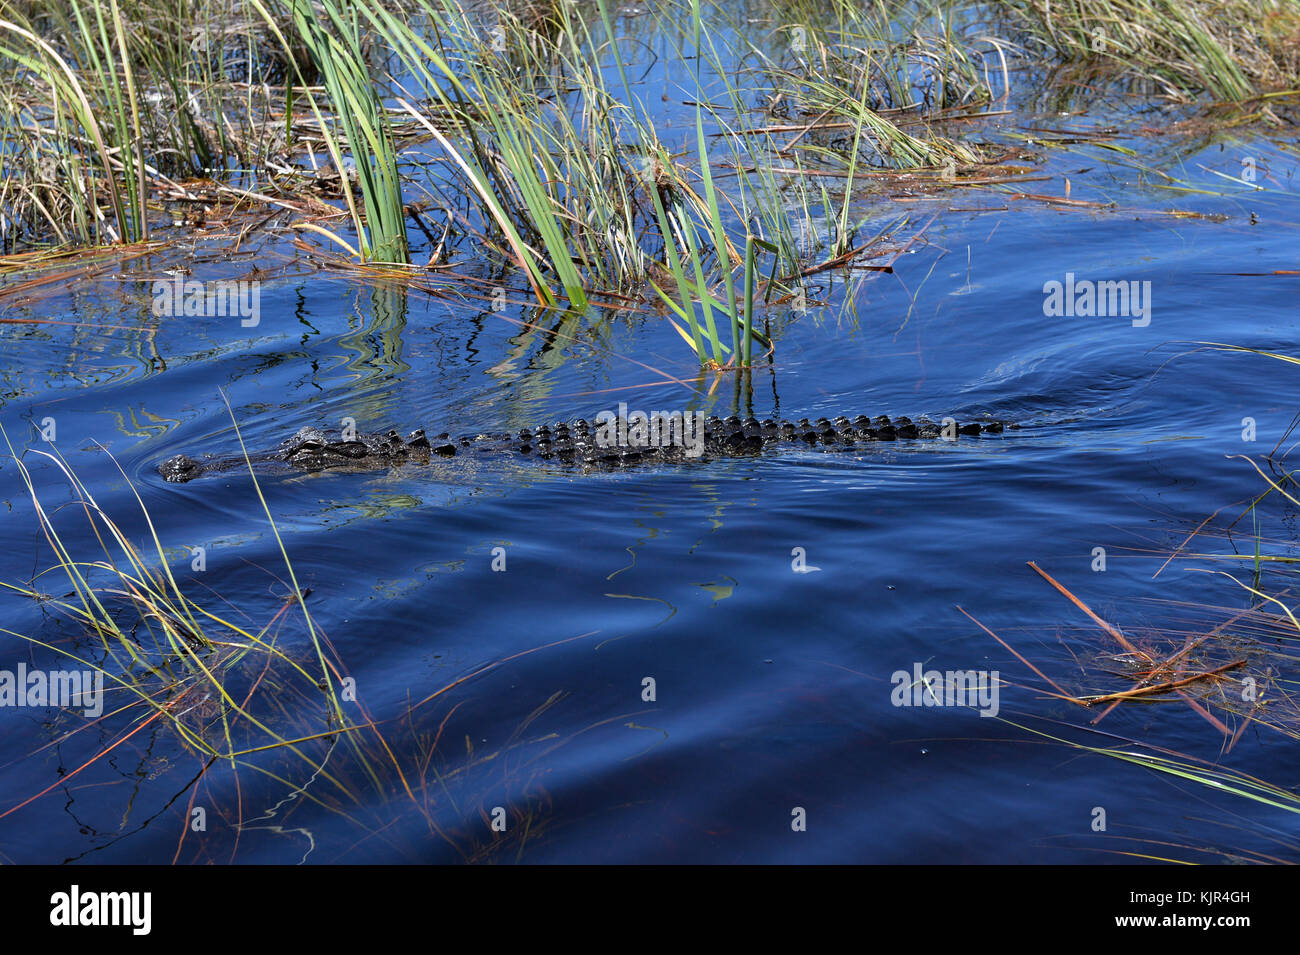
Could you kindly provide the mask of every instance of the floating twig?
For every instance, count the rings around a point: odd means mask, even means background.
[[[1032,568],[1083,611],[1104,630],[1112,636],[1127,652],[1141,657],[1151,663],[1155,662],[1147,653],[1138,649],[1114,627],[1102,619],[1077,597],[1040,567],[1033,561],[1029,561],[1028,566]]]
[[[1171,691],[1176,689],[1245,665],[1247,660],[1241,659],[1216,668],[1181,679],[1145,687],[1141,687],[1102,696],[1080,698],[1075,701],[1087,706],[1093,706],[1100,703],[1130,699]]]

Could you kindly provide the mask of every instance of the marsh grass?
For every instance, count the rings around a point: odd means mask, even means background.
[[[1061,654],[1054,668],[1040,658],[1029,682],[1008,681],[1036,695],[1074,704],[1061,714],[1027,713],[996,718],[1035,739],[1081,754],[1117,761],[1167,778],[1176,788],[1187,782],[1203,788],[1212,809],[1205,823],[1229,829],[1228,842],[1217,846],[1200,835],[1196,845],[1179,844],[1176,833],[1143,834],[1140,826],[1120,825],[1106,836],[1113,844],[1100,851],[1168,861],[1185,861],[1206,857],[1256,863],[1280,862],[1300,851],[1300,842],[1287,833],[1292,823],[1278,822],[1272,811],[1300,815],[1300,791],[1290,783],[1265,779],[1252,771],[1252,758],[1236,750],[1239,743],[1263,732],[1300,740],[1300,683],[1295,677],[1300,647],[1300,631],[1289,614],[1264,604],[1248,608],[1158,601],[1162,621],[1157,625],[1126,621],[1121,629],[1102,619],[1100,636],[1090,628],[1058,628],[1054,640]],[[1183,753],[1164,744],[1165,734],[1174,726],[1179,740],[1197,736],[1188,722],[1205,730],[1204,740]],[[993,635],[1023,663],[1027,662],[1001,637]],[[1123,716],[1134,707],[1141,709],[1136,722]],[[1281,859],[1265,847],[1271,842],[1285,854]],[[1091,612],[1079,598],[1069,595],[1084,611]]]
[[[983,160],[979,144],[947,135],[951,116],[986,108],[1009,90],[1017,49],[992,33],[982,8],[938,0],[909,4],[782,1],[743,21],[721,0],[672,0],[644,18],[619,17],[609,3],[417,1],[398,7],[376,0],[102,0],[57,0],[35,22],[26,3],[0,0],[0,163],[0,241],[82,246],[151,238],[166,201],[191,201],[199,177],[240,178],[239,196],[292,209],[326,205],[308,194],[332,174],[354,238],[317,215],[293,224],[376,266],[408,263],[412,225],[437,242],[430,264],[463,250],[523,276],[539,305],[584,312],[594,296],[619,295],[661,305],[702,368],[744,367],[772,344],[753,326],[764,305],[795,296],[808,269],[852,267],[866,218],[860,202],[871,176],[898,170],[923,170],[910,187],[942,190],[954,174]],[[1075,59],[1099,25],[1121,24],[1104,55],[1125,72],[1162,77],[1172,91],[1198,83],[1231,98],[1283,83],[1292,65],[1292,4],[1269,2],[1225,26],[1201,3],[1180,14],[1162,0],[1098,0],[1057,6],[1021,2],[1019,27],[1036,50]],[[668,52],[666,99],[690,106],[692,123],[671,128],[640,74],[651,36]]]
[[[1007,720],[1012,725],[1054,744],[1120,761],[1253,803],[1256,807],[1300,814],[1300,793],[1294,785],[1274,784],[1232,764],[1230,757],[1248,732],[1264,731],[1287,740],[1300,740],[1300,615],[1293,604],[1300,589],[1294,535],[1285,529],[1300,504],[1300,478],[1286,460],[1300,418],[1298,414],[1272,450],[1259,459],[1240,456],[1263,486],[1243,502],[1225,506],[1201,522],[1170,551],[1137,551],[1141,555],[1161,559],[1151,578],[1156,581],[1175,561],[1194,564],[1190,569],[1227,584],[1229,597],[1222,605],[1159,599],[1160,623],[1108,621],[1033,563],[1034,569],[1097,624],[1098,630],[1058,631],[1056,637],[1062,656],[1058,670],[1032,666],[1004,639],[966,614],[1030,670],[1036,679],[1024,686],[1044,696],[1087,709],[1087,722],[1055,721],[1051,730]],[[1107,731],[1120,707],[1154,707],[1205,723],[1210,750],[1217,742],[1218,758],[1192,756],[1161,746],[1154,740],[1128,739]],[[1295,356],[1241,346],[1196,341],[1198,347],[1300,365]],[[1265,834],[1293,855],[1300,847],[1292,836],[1280,837],[1259,818],[1241,819],[1243,828]],[[1217,850],[1238,861],[1262,862],[1286,861],[1260,851]],[[1172,842],[1140,838],[1161,856],[1127,853],[1167,861]],[[1282,526],[1276,537],[1267,535],[1268,528]],[[1182,846],[1203,853],[1205,847]]]
[[[1265,93],[1300,88],[1300,6],[1290,0],[1038,0],[1018,0],[1008,5],[1017,11],[1034,44],[1069,62],[1107,63],[1114,74],[1151,80],[1171,99],[1187,100],[1204,91],[1224,102],[1248,100]]]
[[[977,156],[971,148],[924,129],[928,117],[950,108],[985,104],[1011,84],[1007,68],[1008,45],[983,31],[955,28],[953,19],[962,15],[963,6],[951,3],[909,4],[901,7],[880,2],[852,3],[840,0],[817,4],[799,0],[778,5],[759,36],[732,20],[734,32],[746,46],[744,59],[762,65],[744,72],[769,115],[808,121],[808,128],[780,148],[781,153],[804,152],[812,159],[844,166],[861,156],[875,166],[901,168],[971,163]],[[910,134],[903,125],[921,129],[924,135]],[[718,17],[727,15],[719,3]]]
[[[67,247],[139,241],[150,235],[150,191],[177,178],[202,175],[233,160],[251,169],[265,162],[273,149],[265,121],[277,98],[264,83],[274,57],[260,41],[255,23],[231,14],[231,5],[213,0],[67,0],[38,8],[5,0],[0,3],[0,99],[7,108],[0,115],[0,163],[5,174],[2,216],[6,243],[54,241]]]
[[[2,630],[46,656],[52,666],[95,671],[102,674],[111,703],[99,720],[116,738],[80,766],[1,814],[13,814],[92,766],[144,728],[159,723],[208,770],[214,765],[258,773],[339,814],[358,799],[352,785],[333,769],[340,742],[363,776],[378,781],[377,764],[358,739],[366,724],[352,721],[339,698],[342,669],[328,642],[314,624],[281,543],[292,596],[260,627],[244,625],[236,608],[216,612],[192,599],[176,578],[154,521],[132,487],[151,544],[142,551],[104,509],[56,450],[26,452],[52,464],[67,483],[71,500],[47,509],[24,457],[8,446],[56,564],[25,586],[4,583],[5,588],[59,613],[73,626],[72,639],[54,640]],[[311,655],[282,647],[280,636],[291,608],[300,612]],[[78,554],[86,534],[101,548],[99,557],[87,558]],[[73,514],[86,520],[79,532],[68,524]]]
[[[199,174],[233,157],[251,177],[284,164],[273,157],[277,124],[284,157],[307,148],[292,117],[295,104],[307,104],[334,168],[356,170],[356,194],[349,175],[341,175],[341,194],[359,240],[338,244],[374,261],[403,261],[408,221],[402,175],[459,186],[479,214],[454,223],[462,235],[478,233],[524,271],[540,302],[557,305],[557,292],[581,310],[591,291],[633,292],[671,268],[669,241],[686,257],[694,305],[706,327],[715,305],[700,293],[703,278],[730,319],[706,359],[713,361],[742,345],[744,305],[733,288],[752,232],[757,255],[767,243],[779,249],[782,273],[793,273],[808,223],[793,223],[786,210],[795,207],[811,215],[818,198],[801,180],[784,181],[761,170],[766,150],[743,141],[742,152],[757,172],[737,177],[740,194],[726,195],[709,168],[718,159],[703,130],[721,118],[702,93],[701,60],[695,60],[697,126],[686,159],[661,141],[627,74],[617,23],[602,0],[593,11],[561,3],[463,6],[450,0],[422,0],[401,11],[370,0],[291,3],[286,10],[259,0],[241,0],[228,9],[199,1],[166,7],[164,0],[112,0],[108,6],[69,1],[42,19],[66,39],[56,48],[16,18],[5,53],[14,70],[8,89],[34,74],[42,78],[46,101],[32,100],[35,118],[3,126],[10,169],[5,195],[29,225],[42,221],[59,242],[133,241],[150,231],[148,195],[172,177]],[[708,47],[711,71],[736,119],[755,108],[739,88],[749,79],[721,59],[699,1],[674,6],[653,22],[684,52]],[[873,143],[889,142],[903,164],[930,161],[937,153],[875,112],[849,106],[854,121]],[[438,142],[430,165],[398,150],[392,124],[393,108]],[[189,49],[162,40],[155,25],[165,16],[200,25]],[[679,191],[664,211],[674,222],[658,219],[651,188]],[[268,95],[267,74],[290,79],[281,97]],[[606,86],[604,66],[616,62],[622,89]],[[242,87],[228,78],[233,62],[246,71]],[[104,222],[99,199],[106,194],[113,219]],[[271,74],[256,64],[274,62]]]
[[[362,21],[351,4],[322,0],[318,4],[305,0],[292,0],[292,11],[297,32],[326,86],[333,122],[324,117],[310,88],[305,91],[319,122],[336,170],[347,170],[343,152],[350,151],[365,208],[360,210],[347,173],[339,177],[358,239],[361,258],[386,263],[408,262],[408,253],[402,184],[397,169],[397,151],[389,118],[362,50]],[[258,0],[250,0],[272,27],[275,20]],[[284,40],[285,53],[292,53],[292,42]],[[299,80],[306,88],[306,78],[299,72]]]
[[[0,428],[54,562],[27,583],[0,583],[11,594],[36,603],[52,616],[35,635],[0,627],[36,665],[101,673],[106,687],[103,713],[94,719],[69,710],[47,722],[53,738],[27,755],[37,758],[53,744],[82,760],[12,806],[0,806],[0,819],[19,814],[53,792],[110,779],[132,751],[170,764],[173,748],[193,758],[200,771],[169,804],[185,813],[173,861],[232,862],[258,831],[305,836],[304,860],[326,841],[312,834],[323,818],[334,819],[328,852],[344,854],[369,841],[382,843],[392,858],[427,861],[429,846],[389,834],[397,820],[409,836],[411,826],[467,862],[519,855],[549,828],[549,799],[532,778],[537,761],[572,738],[535,727],[565,696],[558,692],[528,711],[513,734],[498,746],[477,750],[469,740],[443,739],[469,688],[515,661],[556,644],[528,649],[486,663],[431,692],[421,691],[384,727],[349,687],[347,668],[307,607],[306,597],[252,467],[248,478],[282,558],[284,599],[270,606],[261,625],[250,622],[251,606],[236,606],[210,591],[202,602],[191,596],[201,585],[179,581],[161,531],[125,472],[118,471],[135,498],[147,545],[138,548],[130,532],[106,512],[56,449],[18,451]],[[495,834],[483,824],[504,786],[511,793],[508,832]],[[225,822],[205,834],[190,830],[188,812],[198,803]],[[65,483],[65,494],[39,486],[50,472]],[[239,780],[251,774],[259,781],[245,793]]]
[[[1095,831],[1087,841],[1071,840],[1092,851],[1165,863],[1291,864],[1300,848],[1291,820],[1273,813],[1300,814],[1300,794],[1240,769],[1223,765],[1220,761],[1192,756],[1092,728],[1072,727],[1055,724],[1049,728],[999,717],[1000,721],[1027,735],[1029,739],[1062,748],[1080,756],[1099,757],[1138,768],[1164,778],[1176,789],[1188,782],[1207,791],[1206,816],[1193,818],[1203,827],[1192,843],[1180,842],[1181,833],[1158,831],[1127,821],[1110,820],[1099,849]],[[1208,835],[1216,828],[1224,831],[1223,841],[1216,844]],[[1235,809],[1230,800],[1243,800]]]
[[[45,86],[48,100],[33,110],[18,98],[12,86],[5,91],[9,114],[20,119],[4,127],[0,148],[10,164],[21,163],[22,171],[19,177],[6,177],[7,217],[16,231],[22,221],[40,214],[62,242],[77,241],[83,243],[130,238],[133,227],[121,190],[113,155],[121,144],[106,140],[93,103],[78,76],[53,46],[20,23],[0,19],[0,56],[12,64],[16,75],[29,77]],[[106,224],[94,199],[102,184],[106,188],[115,222]],[[87,153],[81,145],[88,140],[92,147]]]
[[[721,366],[753,331],[742,322],[746,307],[735,299],[733,271],[742,264],[737,244],[756,255],[763,242],[731,238],[722,207],[734,205],[715,185],[699,106],[693,145],[699,160],[698,174],[681,164],[662,143],[626,77],[626,69],[616,41],[607,44],[624,86],[621,100],[606,85],[599,67],[603,48],[584,21],[575,18],[564,4],[554,8],[555,37],[541,36],[519,19],[503,19],[490,28],[501,50],[485,52],[479,35],[484,26],[455,4],[422,2],[419,13],[436,27],[437,45],[382,7],[361,7],[371,26],[397,56],[420,96],[441,106],[442,125],[404,100],[400,104],[432,135],[462,177],[466,194],[482,201],[481,220],[494,226],[543,303],[558,301],[549,283],[556,278],[565,297],[578,309],[586,305],[589,286],[605,291],[630,291],[647,282],[691,329],[690,341],[701,362]],[[603,3],[597,4],[606,38],[614,36],[612,19]],[[666,296],[655,278],[671,274],[678,295]],[[725,317],[732,345],[724,345],[714,314]],[[696,3],[693,21],[698,36],[701,11]],[[722,301],[711,289],[722,285]]]
[[[143,709],[151,720],[165,720],[186,744],[211,759],[234,761],[251,752],[283,747],[318,771],[323,769],[302,746],[305,740],[285,737],[258,715],[249,695],[240,699],[227,687],[237,668],[256,657],[267,670],[280,669],[287,683],[315,688],[326,735],[348,736],[358,730],[341,707],[336,687],[340,674],[322,635],[316,629],[281,544],[293,596],[266,626],[250,629],[226,613],[212,611],[190,598],[177,580],[155,525],[137,491],[131,487],[149,535],[150,549],[143,552],[97,502],[57,450],[27,452],[52,463],[67,482],[72,499],[52,510],[45,508],[31,471],[3,434],[56,565],[38,575],[30,586],[2,585],[59,612],[92,641],[70,649],[6,630],[7,634],[102,673],[107,684],[126,700],[120,709]],[[278,648],[273,629],[290,605],[300,610],[316,660],[306,666]],[[221,729],[217,737],[195,731],[182,717],[182,703],[195,703],[199,697],[216,699]],[[69,532],[62,524],[65,513],[80,514],[102,553],[94,560],[75,555]],[[70,588],[63,596],[48,596],[47,590],[61,591]],[[61,581],[46,580],[46,574],[58,575]]]

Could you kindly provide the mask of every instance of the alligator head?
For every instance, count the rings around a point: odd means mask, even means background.
[[[412,458],[427,457],[431,446],[422,429],[412,432],[404,441],[395,429],[383,434],[357,433],[329,433],[313,427],[303,427],[282,445],[277,457],[298,468],[305,470],[315,470],[350,465],[360,467],[382,467],[391,466]]]
[[[202,464],[185,454],[178,454],[169,458],[160,465],[158,469],[163,478],[170,482],[186,482],[200,475],[204,469]]]
[[[413,431],[405,440],[394,430],[383,434],[327,432],[313,427],[303,427],[273,452],[250,455],[247,460],[255,462],[281,461],[303,471],[315,471],[333,468],[363,469],[392,467],[407,461],[427,461],[430,453],[445,454],[455,450],[441,440],[433,447],[422,430]],[[165,480],[176,483],[187,482],[209,472],[230,470],[246,463],[244,458],[213,459],[197,460],[185,454],[176,454],[159,465],[158,471]]]

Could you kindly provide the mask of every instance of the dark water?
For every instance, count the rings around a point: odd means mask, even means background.
[[[374,474],[263,475],[260,487],[311,610],[404,771],[398,776],[375,737],[360,733],[377,782],[345,745],[306,744],[322,775],[278,749],[207,767],[161,720],[147,724],[86,770],[57,783],[150,715],[141,707],[92,723],[47,709],[0,708],[0,813],[54,784],[51,791],[0,820],[0,858],[16,862],[655,861],[1097,862],[1147,857],[1216,860],[1215,848],[1297,859],[1297,815],[1036,736],[1028,727],[1096,747],[1145,741],[1292,787],[1300,770],[1294,745],[1277,733],[1249,728],[1226,755],[1222,735],[1184,704],[1123,705],[1087,734],[1094,713],[1046,697],[1028,668],[956,608],[962,607],[1051,677],[1079,689],[1079,665],[1116,647],[1026,563],[1032,560],[1120,628],[1188,627],[1184,603],[1210,605],[1196,619],[1204,630],[1252,604],[1241,587],[1177,561],[1151,581],[1162,560],[1204,517],[1260,491],[1262,482],[1236,454],[1261,455],[1282,436],[1294,412],[1296,369],[1261,357],[1192,350],[1204,339],[1288,352],[1295,336],[1296,277],[1234,275],[1295,267],[1293,155],[1265,137],[1242,133],[1185,145],[1174,168],[1160,143],[1131,140],[1201,193],[1152,186],[1137,164],[1101,150],[1044,150],[1042,191],[1117,203],[1106,210],[1060,207],[973,189],[927,203],[880,202],[881,224],[911,214],[900,236],[920,235],[890,275],[827,273],[807,314],[771,309],[777,361],[755,369],[751,389],[658,383],[692,373],[682,342],[656,314],[541,318],[554,337],[511,323],[537,314],[314,273],[264,284],[259,327],[241,328],[236,318],[153,318],[146,285],[107,273],[6,313],[86,324],[3,326],[4,429],[27,458],[48,511],[72,497],[33,429],[52,417],[59,449],[103,509],[143,548],[150,543],[131,485],[147,507],[174,572],[193,601],[255,630],[270,623],[287,655],[312,664],[315,650],[296,610],[277,616],[289,587],[279,548],[247,472],[170,486],[153,469],[174,452],[238,454],[224,391],[250,450],[272,447],[302,425],[496,432],[628,406],[812,418],[840,414],[991,415],[1025,424],[1000,438],[872,446],[849,455],[800,452],[623,473],[580,474],[543,462],[461,460]],[[894,707],[891,674],[923,668],[1001,672],[998,719],[961,707]],[[1044,316],[1044,283],[1076,278],[1150,282],[1151,318]],[[4,464],[3,579],[20,583],[56,563],[12,462]],[[5,595],[5,629],[61,647],[96,647],[45,604]],[[274,691],[258,712],[288,737],[327,731],[320,698]],[[56,653],[6,635],[3,665],[60,666]],[[84,560],[100,553],[77,510],[55,514]],[[1240,175],[1244,155],[1270,170],[1261,193],[1212,174]],[[58,597],[70,589],[57,569],[37,582]],[[1223,221],[1162,216],[1167,208],[1228,217]],[[120,271],[141,280],[157,265],[146,258]],[[197,277],[224,277],[237,265],[196,266]],[[207,831],[185,830],[195,806],[206,810]],[[193,572],[189,548],[202,546],[207,569]],[[498,806],[509,820],[504,834],[488,826]],[[1106,571],[1094,572],[1094,547],[1107,548]],[[336,772],[352,802],[319,777]],[[1242,441],[1246,417],[1256,420],[1257,441]],[[1097,806],[1106,810],[1107,831],[1092,831]],[[812,571],[794,572],[796,547]]]

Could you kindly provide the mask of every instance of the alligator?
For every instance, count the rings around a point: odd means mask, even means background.
[[[655,421],[655,416],[614,417],[607,412],[603,418],[546,424],[517,432],[452,436],[445,432],[430,438],[421,428],[402,438],[395,429],[384,433],[347,433],[303,427],[276,450],[242,457],[199,460],[184,454],[172,455],[157,470],[168,482],[187,482],[200,476],[255,464],[276,464],[290,470],[310,472],[332,469],[362,471],[395,467],[406,463],[427,464],[434,458],[495,451],[539,458],[593,470],[622,468],[638,464],[671,463],[758,454],[766,448],[782,445],[845,452],[872,442],[942,439],[1002,433],[1020,425],[989,419],[958,424],[952,417],[937,423],[927,418],[890,417],[885,415],[788,420],[674,414]]]

